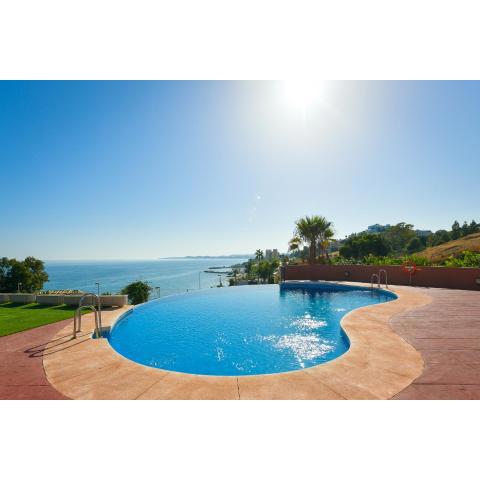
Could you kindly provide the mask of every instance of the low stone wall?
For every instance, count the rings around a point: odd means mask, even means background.
[[[66,297],[62,295],[36,295],[36,302],[40,304],[53,305],[60,305],[65,303],[64,298]]]
[[[122,307],[128,304],[128,295],[100,295],[100,301],[102,307]],[[74,306],[78,306],[79,302],[83,295],[64,295],[63,298],[63,302],[67,305]],[[85,299],[83,303],[85,305],[90,305],[95,304],[95,300],[93,296]],[[44,295],[41,297],[58,297],[53,295]]]
[[[10,298],[9,294],[5,293],[0,293],[0,304],[3,303],[9,302],[10,300]]]
[[[100,297],[102,306],[108,307],[112,306],[116,306],[121,307],[128,305],[128,295],[101,295]]]
[[[436,267],[418,267],[419,271],[412,275],[411,282],[409,274],[403,271],[402,266],[345,265],[322,265],[289,265],[284,267],[283,276],[284,280],[318,280],[337,281],[370,282],[372,274],[378,274],[380,269],[386,270],[389,284],[396,285],[411,285],[415,286],[473,290],[480,290],[480,268],[458,268]],[[382,273],[382,283],[385,277]]]
[[[36,295],[34,294],[18,293],[10,293],[8,294],[9,298],[9,301],[15,303],[22,303],[27,304],[36,302],[35,301]]]
[[[16,303],[37,303],[47,305],[56,305],[65,304],[71,306],[78,306],[80,300],[83,295],[45,295],[9,293],[2,293],[0,296],[0,303],[8,302],[8,301]],[[100,295],[101,307],[122,307],[128,304],[128,295]],[[92,305],[92,296],[84,301],[84,305]]]

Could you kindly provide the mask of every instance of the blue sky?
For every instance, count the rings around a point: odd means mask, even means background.
[[[184,255],[244,253],[267,248],[286,249],[296,219],[306,214],[322,214],[332,221],[339,238],[375,223],[411,222],[418,228],[449,228],[454,220],[480,220],[480,202],[476,199],[480,174],[480,82],[294,82],[285,83],[277,82],[0,82],[0,256],[23,258],[29,254],[44,259],[134,259]]]

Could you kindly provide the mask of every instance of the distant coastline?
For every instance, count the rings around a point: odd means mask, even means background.
[[[233,258],[253,258],[255,254],[234,254],[230,255],[226,255],[206,256],[192,256],[170,257],[163,257],[159,258],[159,260],[170,259],[177,259],[175,260],[182,259],[212,259]]]

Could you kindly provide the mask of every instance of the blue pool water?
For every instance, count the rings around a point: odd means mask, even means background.
[[[349,347],[349,340],[340,326],[340,321],[345,314],[356,308],[392,300],[396,296],[386,291],[344,287],[323,284],[297,285],[280,285],[244,286],[201,291],[152,301],[137,307],[130,313],[117,321],[109,334],[109,342],[116,351],[129,359],[148,366],[186,373],[229,376],[278,373],[310,367],[333,359],[345,353]]]

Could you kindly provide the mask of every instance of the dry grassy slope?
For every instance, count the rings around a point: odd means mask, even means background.
[[[452,255],[456,255],[465,250],[480,252],[480,233],[476,233],[433,247],[428,248],[418,253],[417,255],[424,257],[433,262],[440,262]]]

